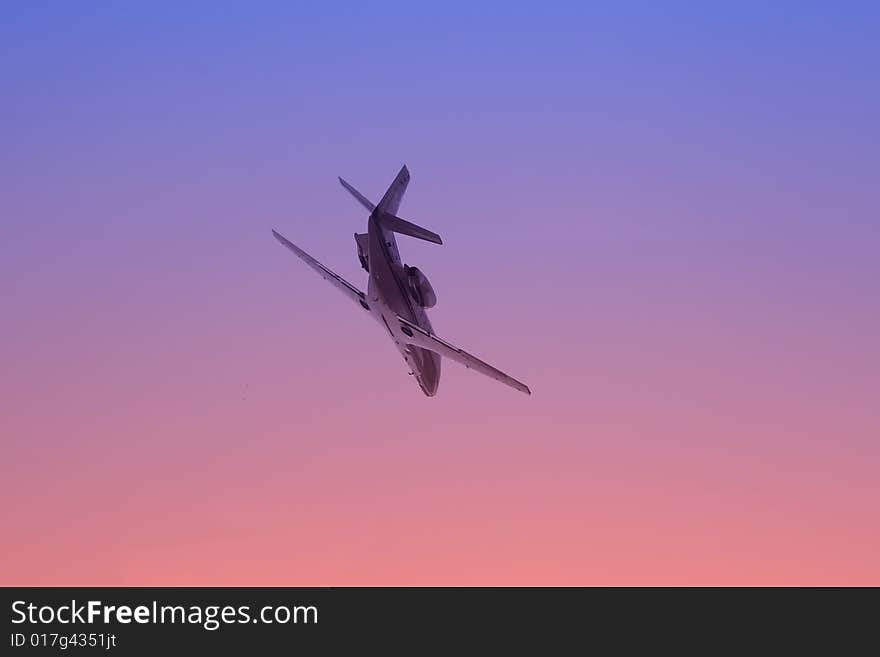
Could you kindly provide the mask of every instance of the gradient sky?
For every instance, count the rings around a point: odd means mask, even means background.
[[[45,3],[11,2],[0,24],[0,436],[1,584],[14,585],[880,584],[880,11],[875,3],[738,2],[734,3],[442,3],[426,10],[413,4],[319,3]],[[399,214],[443,234],[443,247],[401,237],[401,253],[429,275],[440,299],[431,316],[436,332],[530,384],[531,398],[447,361],[437,398],[424,398],[383,330],[271,238],[272,226],[362,288],[352,233],[365,230],[366,214],[336,183],[340,174],[376,201],[404,162],[413,178]]]

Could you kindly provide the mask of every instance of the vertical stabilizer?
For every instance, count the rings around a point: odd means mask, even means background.
[[[405,164],[401,169],[381,200],[377,207],[379,211],[393,215],[396,215],[410,179],[410,174]]]

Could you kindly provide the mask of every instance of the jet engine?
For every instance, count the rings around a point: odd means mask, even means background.
[[[435,306],[437,301],[436,293],[424,273],[416,267],[412,267],[405,265],[406,278],[409,292],[414,301],[424,308],[431,308]]]
[[[355,233],[355,238],[357,246],[357,252],[359,260],[363,269],[369,272],[369,234],[359,234]]]

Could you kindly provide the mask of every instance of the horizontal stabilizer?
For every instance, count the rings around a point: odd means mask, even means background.
[[[372,203],[363,195],[351,185],[340,177],[338,179],[344,188],[370,212],[374,211],[375,205]]]
[[[438,244],[443,244],[442,239],[438,234],[391,214],[383,212],[380,216],[380,222],[383,227],[397,233],[406,235]]]

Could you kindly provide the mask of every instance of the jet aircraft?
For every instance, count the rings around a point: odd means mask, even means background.
[[[526,385],[474,356],[438,337],[434,332],[426,311],[437,303],[437,296],[427,277],[418,268],[402,263],[394,233],[410,236],[437,244],[443,244],[440,235],[396,216],[410,179],[408,168],[404,165],[378,204],[374,204],[343,179],[339,178],[340,183],[369,213],[366,233],[354,235],[360,264],[368,274],[367,295],[326,267],[275,230],[273,234],[277,240],[384,326],[425,395],[434,396],[438,390],[441,368],[441,357],[448,358],[527,394],[532,394]]]

